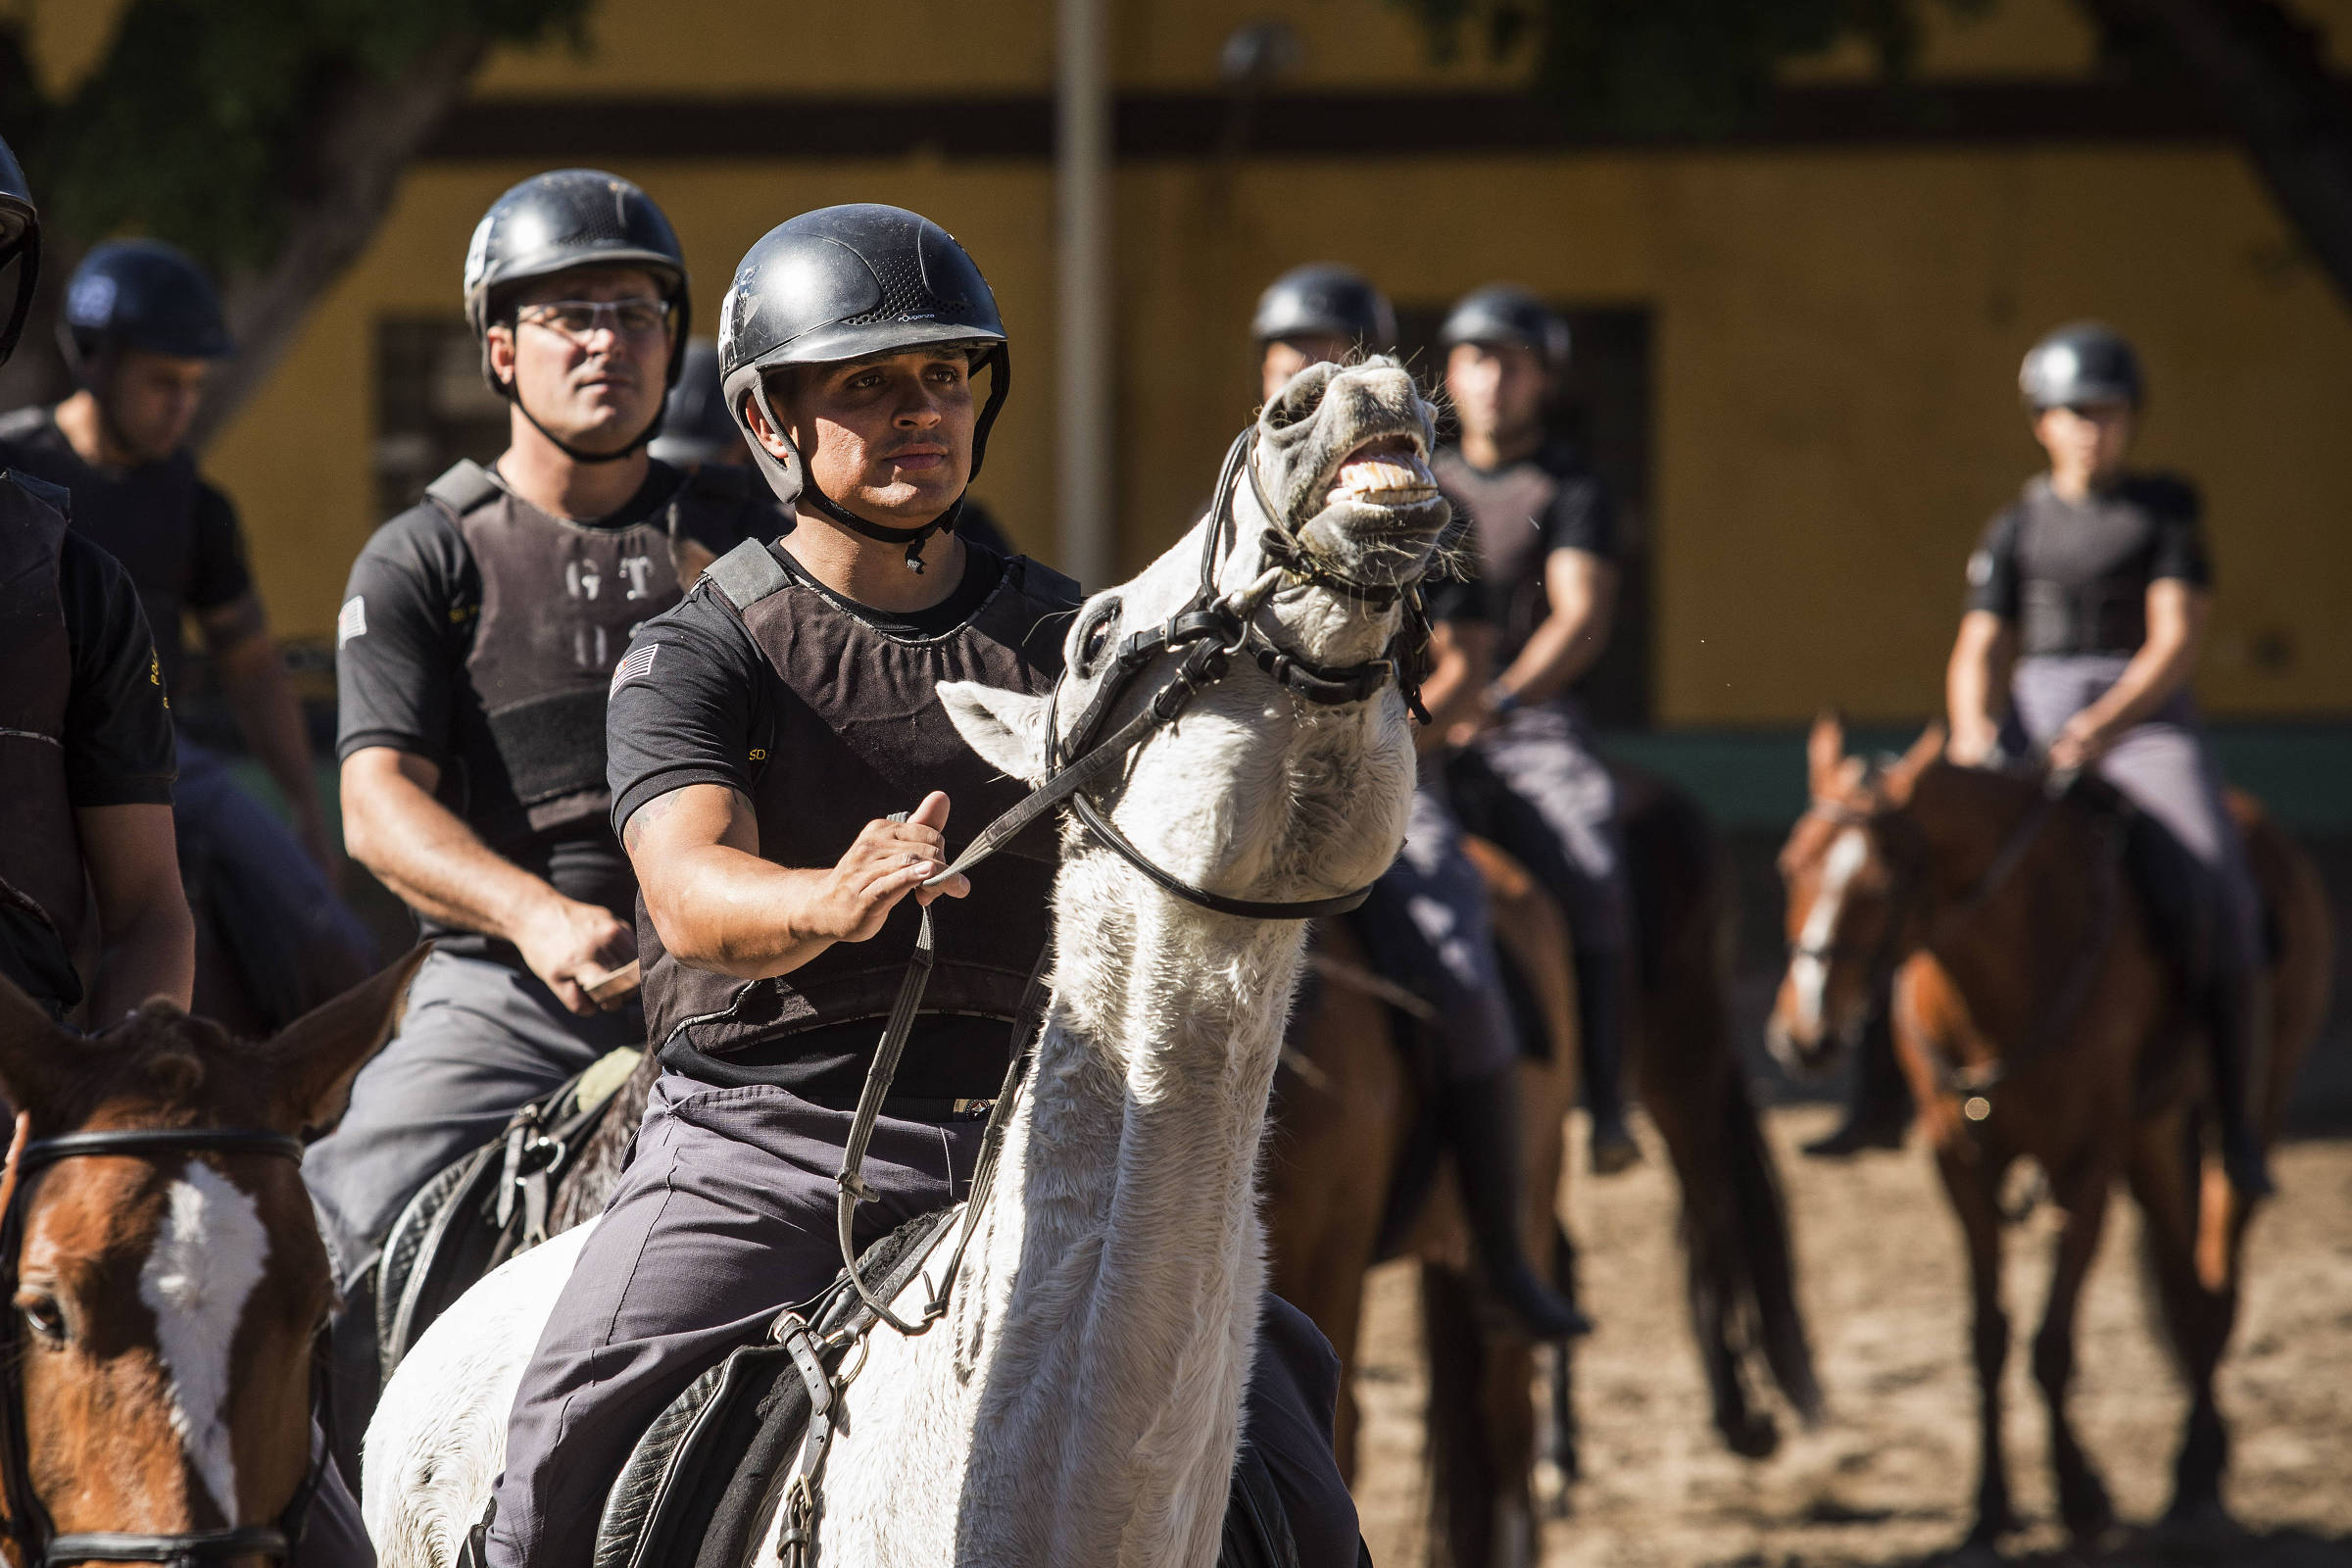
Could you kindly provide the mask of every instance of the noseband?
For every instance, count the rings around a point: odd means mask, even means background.
[[[12,1145],[0,1188],[0,1487],[9,1513],[4,1526],[21,1568],[86,1561],[164,1563],[192,1568],[253,1554],[287,1561],[323,1476],[321,1465],[308,1465],[302,1482],[276,1524],[176,1534],[98,1532],[58,1535],[30,1478],[21,1368],[21,1318],[14,1304],[23,1236],[22,1176],[67,1158],[86,1156],[152,1158],[203,1152],[267,1154],[300,1162],[304,1147],[299,1139],[265,1129],[231,1128],[84,1130]],[[314,1409],[325,1384],[314,1367]]]

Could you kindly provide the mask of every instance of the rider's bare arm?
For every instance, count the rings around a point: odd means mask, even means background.
[[[196,616],[222,690],[242,736],[277,786],[292,814],[296,834],[306,851],[332,877],[338,865],[329,842],[300,707],[259,597],[249,591],[223,605],[198,612]]]
[[[2089,760],[2132,728],[2150,717],[2184,687],[2192,677],[2210,612],[2211,593],[2182,579],[2160,578],[2150,582],[2145,595],[2145,639],[2112,688],[2074,716],[2062,737],[2084,754],[2079,760]],[[2076,760],[2059,757],[2060,748],[2053,746],[2053,760],[2072,765]]]
[[[1987,760],[1997,748],[1999,726],[2007,709],[2007,699],[2018,638],[2013,622],[1989,611],[1977,610],[1965,613],[1947,664],[1946,692],[1950,730],[1947,755],[1963,765],[1979,765]]]
[[[1589,551],[1559,548],[1546,557],[1544,581],[1550,612],[1496,683],[1524,703],[1544,702],[1568,690],[1604,653],[1613,625],[1620,572],[1614,564]]]
[[[170,805],[139,805],[77,808],[75,820],[95,900],[101,950],[90,989],[89,1023],[93,1030],[114,1023],[152,997],[164,997],[183,1009],[191,1004],[194,970],[194,931],[179,876],[173,819]]]
[[[1416,747],[1424,752],[1443,747],[1451,727],[1471,717],[1490,676],[1495,634],[1492,625],[1484,621],[1440,621],[1431,627],[1432,667],[1421,687],[1421,701],[1432,721],[1416,731]]]
[[[906,822],[870,820],[835,866],[821,869],[785,867],[760,858],[757,815],[743,794],[723,785],[696,782],[655,797],[629,815],[622,831],[650,915],[667,952],[689,965],[746,978],[763,978],[793,971],[838,942],[867,941],[910,892],[923,904],[942,893],[962,898],[969,883],[960,876],[934,892],[917,885],[944,866],[948,797],[932,791]]]
[[[467,824],[434,798],[441,768],[427,758],[387,747],[366,747],[354,752],[341,766],[341,791],[347,851],[413,907],[436,921],[500,937],[516,945],[528,966],[569,1010],[586,1016],[599,1009],[585,988],[635,956],[631,929],[602,906],[571,900],[492,851]],[[606,1005],[619,1006],[627,996],[614,994]]]

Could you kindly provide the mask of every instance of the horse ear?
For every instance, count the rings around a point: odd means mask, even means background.
[[[1942,755],[1946,738],[1944,726],[1938,721],[1928,725],[1901,760],[1883,776],[1884,792],[1889,803],[1898,806],[1906,804],[1922,772]]]
[[[84,1044],[4,975],[0,975],[0,1095],[14,1109],[31,1111],[37,1120],[56,1101],[69,1081],[71,1066],[81,1058]]]
[[[412,979],[432,946],[421,943],[386,969],[292,1022],[266,1047],[272,1076],[274,1121],[284,1129],[314,1137],[332,1129],[347,1108],[352,1080],[396,1030]]]
[[[1046,778],[1044,733],[1048,699],[972,682],[942,682],[937,688],[939,698],[960,734],[976,753],[1005,775],[1036,785]]]
[[[1817,798],[1826,798],[1834,793],[1838,770],[1844,759],[1844,736],[1841,716],[1834,710],[1824,710],[1814,718],[1807,744],[1808,782],[1811,794]]]

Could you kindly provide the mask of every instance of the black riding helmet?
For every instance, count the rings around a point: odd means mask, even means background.
[[[195,261],[177,249],[154,240],[127,240],[98,245],[85,256],[69,280],[58,337],[68,361],[85,385],[96,377],[107,354],[127,348],[183,359],[220,359],[234,351],[219,295],[210,277]]]
[[[0,269],[17,262],[17,291],[4,327],[0,327],[0,364],[6,363],[16,347],[28,315],[37,282],[39,251],[39,220],[24,173],[7,142],[0,140]]]
[[[770,230],[743,257],[722,306],[717,348],[727,411],[777,496],[788,503],[805,502],[854,533],[906,547],[908,568],[921,571],[919,550],[930,533],[954,527],[963,504],[961,496],[938,517],[915,529],[884,527],[851,513],[809,484],[801,453],[780,462],[754,436],[745,408],[755,398],[772,430],[787,429],[766,398],[765,373],[784,366],[835,363],[943,344],[967,345],[976,352],[975,367],[992,369],[990,390],[974,425],[971,475],[980,473],[988,437],[1009,388],[1009,345],[992,291],[968,254],[944,228],[912,212],[882,204],[849,204],[805,213]]]
[[[674,314],[673,340],[665,374],[664,393],[679,380],[691,318],[689,284],[681,247],[667,219],[638,185],[601,171],[571,169],[538,174],[509,189],[487,211],[472,234],[464,266],[466,316],[480,345],[482,376],[493,391],[521,407],[511,382],[502,381],[492,368],[486,328],[506,317],[514,285],[581,267],[604,266],[642,269],[655,276]],[[585,463],[617,461],[653,439],[662,428],[662,409],[637,438],[613,453],[588,453],[556,438],[524,407],[524,416],[572,460]]]
[[[2092,320],[2068,324],[2046,334],[2027,353],[2019,374],[2020,393],[2029,409],[2036,414],[2054,407],[2119,402],[2137,408],[2145,393],[2138,358],[2129,342],[2111,328]]]
[[[1282,274],[1260,295],[1252,320],[1252,335],[1261,348],[1274,341],[1300,336],[1335,336],[1379,353],[1394,348],[1396,332],[1394,311],[1387,297],[1357,270],[1334,264],[1308,264]]]
[[[1552,373],[1564,372],[1570,361],[1571,335],[1566,321],[1529,290],[1516,285],[1499,283],[1484,286],[1462,297],[1449,312],[1439,332],[1439,347],[1445,351],[1464,342],[1485,345],[1514,343],[1534,351]]]
[[[685,465],[736,458],[744,445],[725,404],[715,343],[699,338],[688,345],[681,370],[669,392],[661,436],[648,448],[652,456],[668,464]]]

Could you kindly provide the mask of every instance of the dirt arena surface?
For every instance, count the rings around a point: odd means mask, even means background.
[[[1653,1138],[1645,1165],[1605,1182],[1578,1176],[1569,1205],[1584,1251],[1585,1303],[1602,1327],[1578,1352],[1578,1397],[1585,1478],[1569,1491],[1570,1517],[1544,1524],[1540,1561],[1547,1568],[1839,1568],[1941,1561],[1967,1531],[1975,1484],[1974,1381],[1965,1356],[1966,1288],[1957,1231],[1922,1147],[1836,1164],[1799,1158],[1795,1146],[1831,1125],[1829,1106],[1775,1109],[1769,1127],[1788,1184],[1802,1295],[1830,1412],[1814,1432],[1786,1428],[1781,1452],[1758,1464],[1732,1457],[1715,1439],[1684,1315],[1670,1179]],[[2258,1220],[2250,1243],[2247,1297],[2220,1386],[2235,1443],[2227,1497],[2247,1535],[2196,1545],[2144,1534],[2169,1497],[2172,1453],[2185,1405],[2139,1293],[2136,1215],[2120,1194],[2084,1301],[2074,1407],[2080,1436],[2103,1471],[2124,1523],[2099,1562],[2223,1562],[2283,1568],[2352,1565],[2352,1140],[2290,1143],[2275,1156],[2283,1196]],[[1408,1263],[1375,1273],[1359,1390],[1368,1421],[1358,1492],[1374,1560],[1384,1568],[1426,1563],[1414,1283]],[[2075,1563],[2058,1527],[2027,1341],[2038,1318],[2053,1228],[2046,1205],[2009,1233],[2008,1303],[2017,1340],[2008,1366],[2008,1448],[2016,1504],[2034,1528],[2005,1543],[2008,1562]]]

